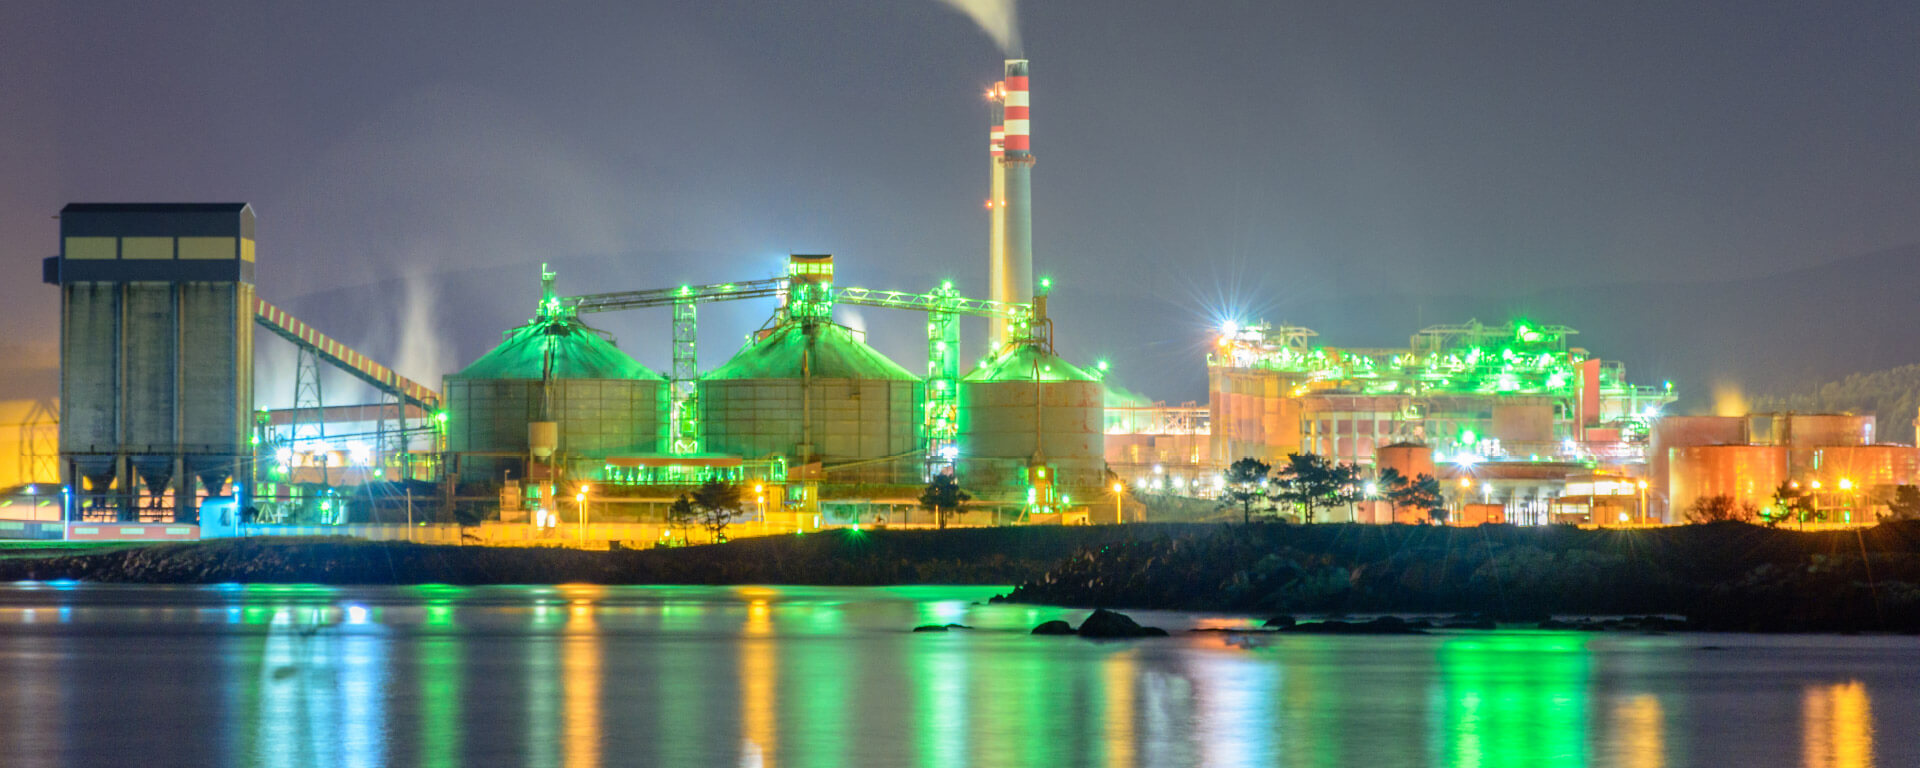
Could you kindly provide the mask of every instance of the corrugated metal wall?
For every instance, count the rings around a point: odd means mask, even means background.
[[[917,381],[857,379],[812,379],[811,384],[812,439],[816,456],[826,465],[886,457],[912,452],[922,447],[920,437],[924,384]],[[775,454],[797,459],[797,446],[802,442],[807,408],[802,407],[802,382],[794,379],[744,379],[701,382],[700,393],[707,451],[760,458]],[[905,460],[832,474],[830,480],[840,482],[919,483],[918,460]]]

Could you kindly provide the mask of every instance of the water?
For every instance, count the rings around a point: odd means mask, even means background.
[[[0,765],[464,766],[468,765],[879,766],[1920,766],[1920,637],[1587,634],[1537,631],[1453,632],[1417,637],[1252,637],[1197,633],[1156,640],[1106,643],[1026,635],[1034,624],[1083,612],[1021,606],[981,606],[991,588],[554,587],[485,588],[163,587],[0,585]],[[1246,625],[1246,618],[1139,611],[1135,618],[1172,629]],[[913,635],[913,625],[967,623],[976,630]]]

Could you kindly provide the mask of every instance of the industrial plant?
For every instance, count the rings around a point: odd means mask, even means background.
[[[792,254],[782,274],[601,293],[564,293],[561,275],[542,267],[541,296],[526,324],[505,330],[498,345],[432,386],[409,380],[256,296],[257,245],[254,210],[244,204],[70,204],[60,212],[61,253],[44,261],[43,280],[62,291],[57,477],[31,477],[36,514],[5,530],[31,538],[163,539],[332,530],[376,536],[378,526],[467,523],[496,531],[488,540],[660,540],[670,506],[690,488],[716,480],[743,488],[752,533],[799,532],[834,526],[931,524],[916,500],[931,479],[950,474],[972,498],[962,510],[969,525],[1191,519],[1224,489],[1223,469],[1242,457],[1279,465],[1291,454],[1312,454],[1358,468],[1361,477],[1434,477],[1456,523],[1643,525],[1679,522],[1698,500],[1722,495],[1758,508],[1777,503],[1780,489],[1807,487],[1807,506],[1829,523],[1871,522],[1873,507],[1920,475],[1915,448],[1874,443],[1872,416],[1789,414],[1723,417],[1670,416],[1674,386],[1635,384],[1623,367],[1576,345],[1574,328],[1520,320],[1425,327],[1393,349],[1324,346],[1313,329],[1248,321],[1218,328],[1205,360],[1171,361],[1207,367],[1209,402],[1171,406],[1119,389],[1100,364],[1075,363],[1055,352],[1055,334],[1093,335],[1095,328],[1055,328],[1046,278],[1035,278],[1029,63],[1010,59],[990,90],[986,297],[967,297],[951,282],[891,289],[857,287],[858,266],[824,254]],[[766,306],[767,321],[722,363],[701,369],[699,306],[725,300]],[[925,325],[926,359],[892,360],[835,317],[838,306],[873,307]],[[597,313],[652,309],[666,315],[672,355],[652,368],[588,322]],[[253,393],[257,330],[296,348],[294,407],[262,410]],[[1381,500],[1370,484],[1333,522],[1432,522]],[[377,402],[329,402],[321,370],[340,369],[378,393]],[[987,356],[962,360],[961,320],[987,320]]]

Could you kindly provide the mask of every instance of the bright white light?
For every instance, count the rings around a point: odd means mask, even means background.
[[[957,459],[959,452],[958,445],[948,445],[942,447],[939,452],[940,457],[945,460],[951,461]]]
[[[1239,324],[1234,321],[1230,320],[1223,323],[1222,328],[1223,335],[1234,336],[1239,332],[1240,328]]]
[[[373,461],[373,452],[372,447],[364,443],[352,443],[347,448],[351,463],[362,465],[371,465]]]
[[[282,447],[276,451],[275,456],[277,461],[282,464],[286,464],[290,463],[293,457],[293,452],[290,448]]]
[[[1462,453],[1453,458],[1454,463],[1463,466],[1470,466],[1476,463],[1483,461],[1483,457],[1468,453]]]
[[[1369,496],[1377,495],[1378,491],[1378,487],[1376,483],[1370,482],[1365,485],[1365,494]]]

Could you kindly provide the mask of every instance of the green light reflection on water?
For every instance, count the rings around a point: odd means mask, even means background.
[[[1439,716],[1433,727],[1438,737],[1441,763],[1464,768],[1483,765],[1584,766],[1589,762],[1587,753],[1589,661],[1586,638],[1580,633],[1512,633],[1453,637],[1443,641],[1437,652],[1439,670],[1434,689],[1434,710]]]
[[[429,768],[449,768],[462,765],[461,695],[463,664],[463,637],[457,633],[422,637],[415,648],[415,658],[419,676],[421,713],[420,764]],[[429,606],[428,625],[435,625],[434,610],[452,612],[450,608]],[[436,626],[451,625],[450,617],[447,622]]]

